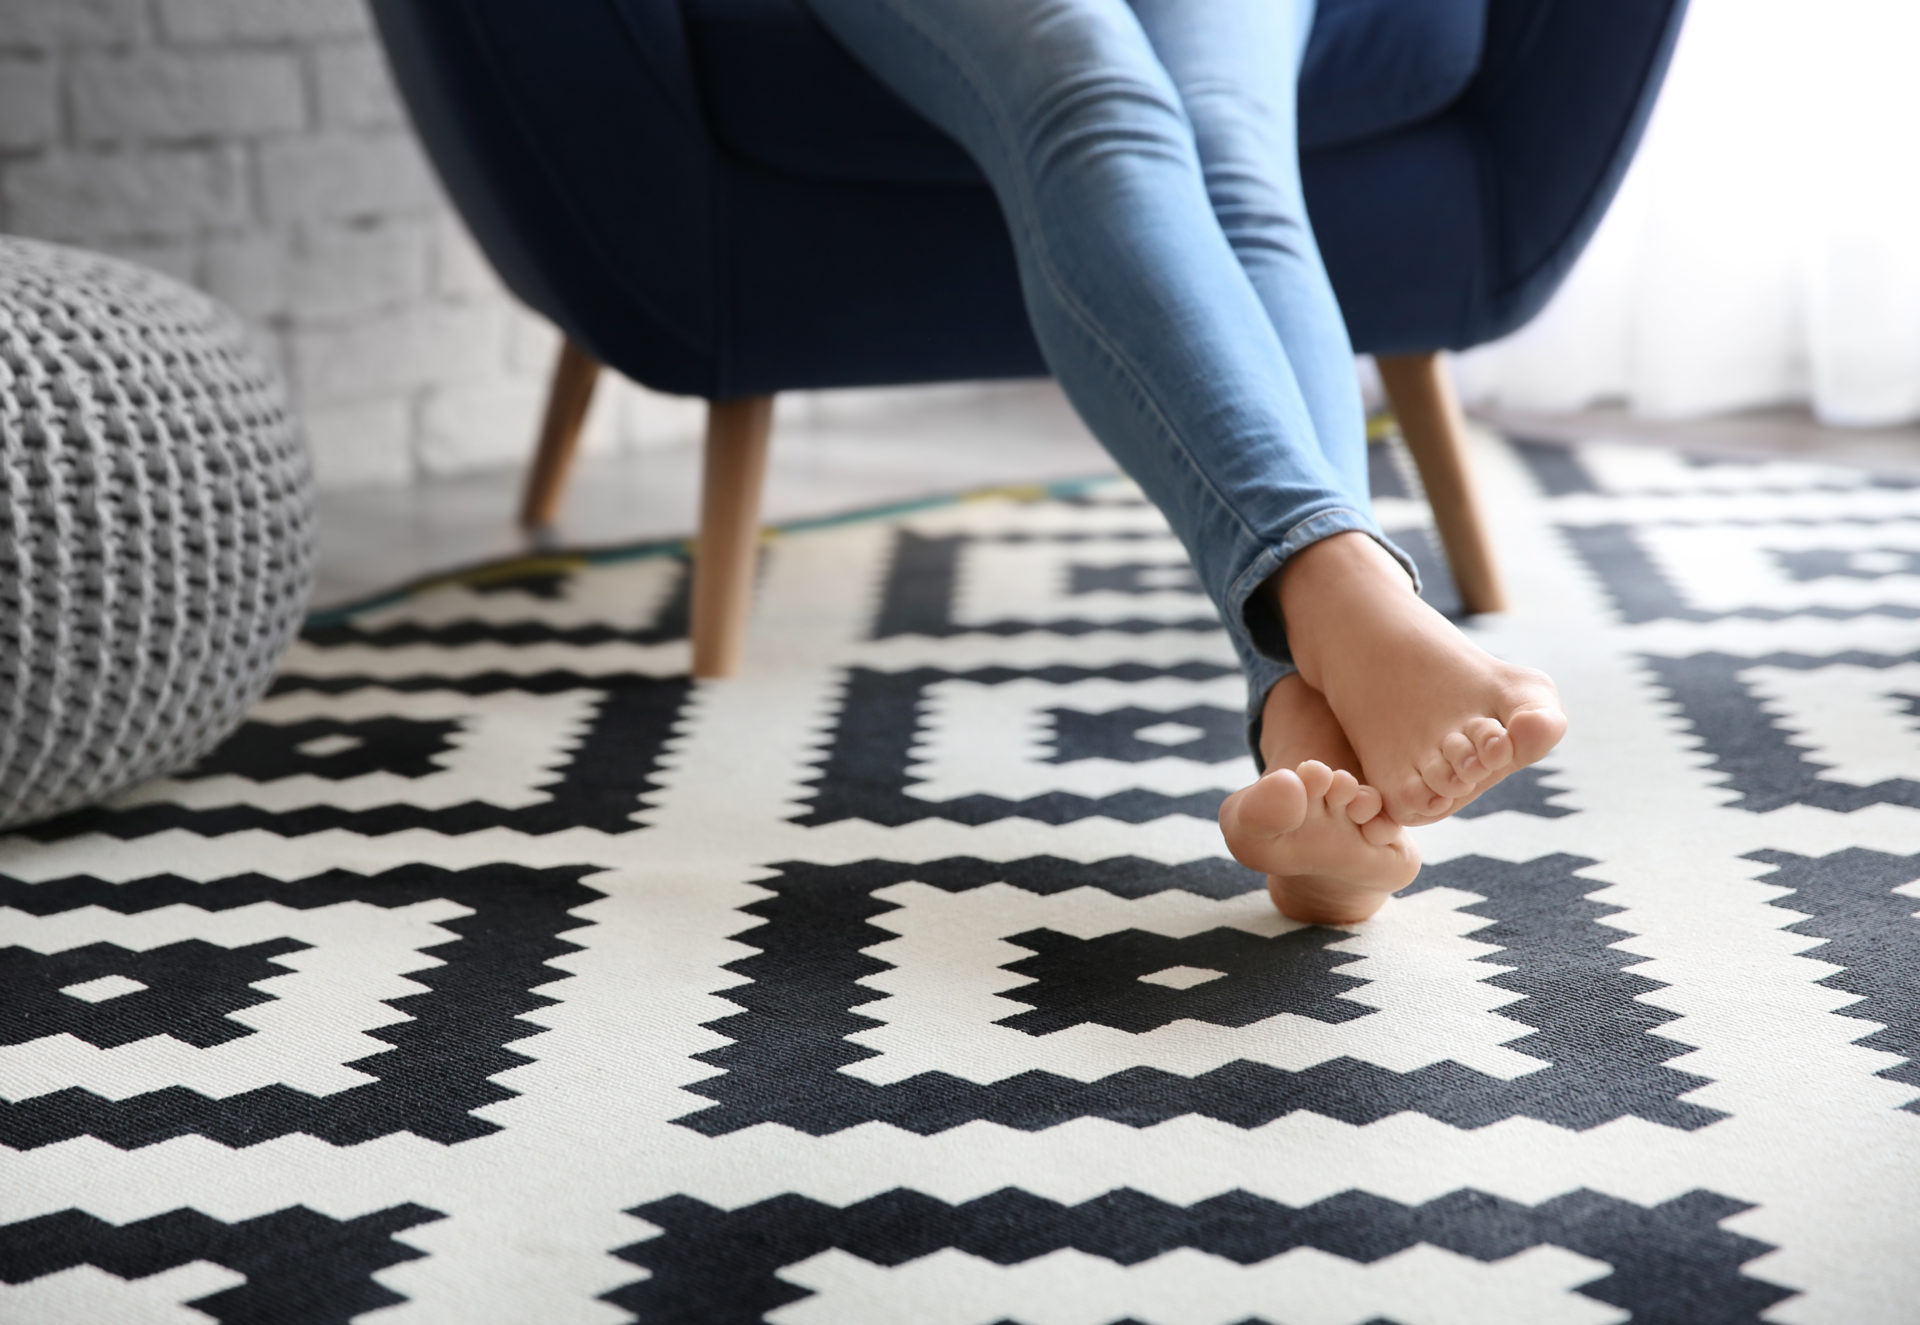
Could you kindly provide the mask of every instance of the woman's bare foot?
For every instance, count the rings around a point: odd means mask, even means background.
[[[1378,543],[1363,533],[1343,533],[1313,544],[1291,559],[1279,578],[1277,597],[1295,662],[1308,685],[1322,693],[1358,756],[1366,781],[1379,790],[1388,814],[1402,826],[1429,823],[1448,815],[1510,773],[1543,757],[1561,738],[1568,723],[1551,679],[1539,671],[1506,663],[1487,654],[1414,593],[1404,571]]]
[[[1329,764],[1358,764],[1325,700],[1297,677],[1287,677],[1269,695],[1263,719],[1262,750],[1270,771],[1223,802],[1219,819],[1229,849],[1239,862],[1267,874],[1270,896],[1283,915],[1308,923],[1351,924],[1370,917],[1391,893],[1409,884],[1418,872],[1420,856],[1399,825],[1383,814],[1380,794],[1360,783],[1351,770]],[[1298,758],[1304,751],[1326,756]]]

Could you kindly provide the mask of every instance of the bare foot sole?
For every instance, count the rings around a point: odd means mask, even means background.
[[[1414,593],[1399,565],[1368,535],[1340,534],[1312,545],[1290,561],[1279,586],[1282,612],[1302,679],[1323,694],[1393,820],[1408,826],[1433,822],[1460,808],[1506,776],[1540,759],[1558,743],[1568,725],[1556,689],[1545,673],[1494,659]]]
[[[1284,916],[1307,923],[1350,924],[1366,919],[1380,908],[1387,896],[1410,883],[1419,870],[1419,853],[1400,827],[1383,813],[1380,795],[1345,770],[1335,771],[1319,760],[1305,760],[1294,769],[1277,768],[1226,799],[1220,810],[1220,824],[1230,852],[1243,864],[1267,874],[1270,897]]]

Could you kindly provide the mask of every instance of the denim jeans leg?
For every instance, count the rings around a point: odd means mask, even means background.
[[[1217,607],[1258,697],[1292,667],[1279,621],[1255,631],[1246,619],[1255,591],[1296,551],[1319,538],[1354,528],[1385,542],[1344,452],[1323,450],[1303,386],[1256,286],[1215,213],[1191,120],[1176,86],[1127,0],[808,0],[815,12],[878,77],[962,143],[984,170],[1007,220],[1036,337],[1060,383],[1090,428],[1168,518]],[[1301,311],[1301,337],[1325,336],[1340,354],[1347,341],[1336,307],[1316,302]],[[1290,101],[1297,57],[1290,38],[1276,54],[1275,76]],[[1301,29],[1295,0],[1230,0],[1231,5],[1265,4],[1291,15],[1288,31]],[[1295,229],[1312,241],[1299,205]]]

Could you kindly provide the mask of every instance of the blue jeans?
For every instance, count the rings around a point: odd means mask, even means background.
[[[836,36],[884,83],[964,146],[993,186],[1014,241],[1028,313],[1047,362],[1090,429],[1168,518],[1222,616],[1249,682],[1250,743],[1257,763],[1260,709],[1271,686],[1293,670],[1273,594],[1255,594],[1301,548],[1336,533],[1361,530],[1379,540],[1413,573],[1412,563],[1384,538],[1370,510],[1363,409],[1349,339],[1308,223],[1298,166],[1295,81],[1314,13],[1310,0],[807,0]]]

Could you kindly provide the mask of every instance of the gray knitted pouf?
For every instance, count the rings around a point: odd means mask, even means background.
[[[46,817],[102,798],[141,779],[178,770],[220,743],[264,691],[302,618],[313,578],[311,468],[279,381],[231,312],[166,277],[108,258],[49,245],[0,237],[0,829]]]

